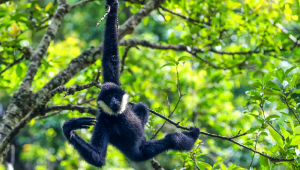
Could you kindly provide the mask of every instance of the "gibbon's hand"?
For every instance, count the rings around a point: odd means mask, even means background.
[[[64,123],[62,127],[64,132],[71,132],[72,130],[83,129],[89,129],[91,125],[96,125],[94,124],[98,121],[94,118],[96,117],[81,117],[77,118],[74,118],[69,120]]]

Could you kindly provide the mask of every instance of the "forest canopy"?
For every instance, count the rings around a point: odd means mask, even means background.
[[[104,169],[193,169],[208,170],[219,169],[223,170],[248,169],[300,169],[300,80],[299,62],[300,58],[300,0],[272,1],[254,0],[119,0],[119,45],[121,65],[120,70],[121,87],[130,95],[130,102],[134,103],[143,102],[150,108],[150,116],[145,128],[147,139],[161,139],[169,132],[181,132],[194,125],[200,129],[200,135],[193,149],[185,152],[167,151],[148,161],[140,163],[133,163],[114,147],[109,145]],[[101,88],[101,61],[105,18],[96,28],[95,26],[107,11],[104,0],[0,0],[0,164],[0,169],[31,170],[98,169],[84,161],[63,135],[61,127],[65,121],[76,117],[98,115],[96,98]],[[88,130],[77,130],[78,134],[88,142],[91,138],[93,127]]]

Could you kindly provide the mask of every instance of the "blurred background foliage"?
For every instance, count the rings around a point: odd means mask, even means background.
[[[197,126],[203,131],[229,137],[246,132],[249,134],[234,140],[275,158],[296,159],[293,161],[276,163],[228,141],[201,135],[199,140],[191,152],[180,152],[168,151],[155,158],[166,169],[267,169],[299,169],[300,122],[295,117],[299,112],[299,71],[300,49],[297,41],[300,37],[299,18],[300,9],[298,0],[275,0],[271,1],[259,0],[167,0],[159,10],[154,11],[142,21],[132,35],[127,35],[125,39],[141,39],[154,43],[187,45],[187,48],[196,47],[204,50],[196,58],[187,51],[159,50],[140,46],[130,48],[125,61],[124,70],[121,75],[122,88],[131,96],[131,101],[145,103],[153,110],[168,116],[169,104],[172,111],[178,102],[180,91],[183,95],[171,119],[185,126]],[[57,0],[15,0],[0,5],[0,71],[18,59],[22,60],[0,75],[0,115],[4,115],[12,95],[18,88],[25,74],[29,62],[25,54],[27,45],[36,48],[45,32],[58,5]],[[13,169],[31,170],[98,169],[85,162],[67,142],[62,133],[61,126],[64,121],[74,117],[87,116],[76,111],[62,111],[48,117],[39,117],[33,120],[18,135],[14,140],[7,159],[8,164],[13,159]],[[97,27],[95,25],[105,13],[105,0],[91,2],[77,8],[65,16],[54,41],[50,45],[36,76],[32,88],[34,93],[62,70],[85,49],[99,44],[103,41],[104,22]],[[151,169],[150,162],[135,163],[128,160],[115,148],[110,145],[104,169]],[[77,104],[97,97],[98,89],[94,87],[71,96],[56,95],[47,105]],[[69,81],[66,86],[85,84],[92,81],[101,66],[101,60],[84,69]],[[143,5],[120,1],[119,23],[122,24]],[[151,115],[145,131],[149,140],[165,121],[161,118]],[[162,139],[166,133],[180,130],[167,122],[155,139]],[[91,130],[80,130],[79,134],[87,141],[91,138]],[[96,107],[95,99],[81,105]],[[183,16],[189,17],[191,20],[169,13],[165,8]],[[120,46],[120,56],[123,56],[126,47]],[[69,0],[68,4],[74,4],[79,0]],[[2,170],[8,167],[4,163],[0,168]]]

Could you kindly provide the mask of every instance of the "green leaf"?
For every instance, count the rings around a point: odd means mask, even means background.
[[[279,90],[281,90],[280,86],[275,83],[271,81],[267,81],[266,85],[269,87]]]
[[[265,166],[270,166],[270,164],[269,159],[265,157],[260,155],[259,157],[259,161],[260,165]]]
[[[281,103],[277,103],[277,107],[276,110],[280,110],[288,108],[287,105]]]
[[[212,170],[213,169],[211,165],[207,163],[203,162],[199,162],[201,161],[197,162],[209,170]]]
[[[262,132],[258,135],[263,136],[268,136],[268,133],[264,132]]]
[[[171,63],[167,63],[165,64],[164,64],[161,68],[168,66],[175,66],[175,64]]]
[[[281,132],[286,140],[290,135],[291,134],[287,131],[286,130],[285,128],[284,128],[280,125],[279,124]]]
[[[283,142],[281,136],[274,130],[270,127],[268,127],[268,129],[272,137],[277,143],[282,149],[283,147]]]
[[[276,90],[266,89],[261,90],[264,92],[264,95],[280,95],[284,97],[285,97],[283,93],[279,91]]]
[[[20,77],[22,76],[23,69],[22,68],[20,65],[17,65],[16,72],[17,76]]]
[[[183,56],[181,57],[177,60],[178,62],[181,61],[194,60],[191,56]]]
[[[262,127],[258,126],[260,127],[257,126],[256,127],[252,127],[247,131],[245,132],[248,134],[250,134],[256,131]]]
[[[299,73],[295,73],[293,76],[292,80],[290,84],[292,88],[294,88],[298,82],[300,75]]]
[[[290,68],[285,71],[285,76],[290,73],[290,72],[296,68],[298,67],[296,66],[294,66]]]
[[[283,83],[285,77],[284,72],[285,71],[281,68],[275,71],[276,75],[276,77],[281,81],[279,82]]]
[[[52,5],[52,2],[51,2],[48,4],[47,5],[45,8],[45,12],[46,10],[47,12],[51,9]]]
[[[298,89],[292,92],[293,93],[300,94],[300,89]]]
[[[298,127],[295,127],[294,131],[294,135],[299,134],[300,134],[300,126],[296,126]]]
[[[179,63],[173,58],[169,56],[163,56],[164,59],[176,65]]]
[[[250,85],[252,85],[256,87],[257,88],[261,88],[262,86],[262,85],[259,81],[255,81],[255,82]]]
[[[265,75],[264,74],[263,81],[264,84],[271,79],[272,76],[269,74]]]
[[[225,160],[227,159],[221,159],[219,160],[214,164],[212,169],[214,169],[216,167]]]
[[[264,76],[264,72],[263,72],[259,70],[255,72],[254,71],[253,78],[254,79],[262,80]]]
[[[292,120],[293,119],[288,118],[287,120],[287,124],[292,130],[294,133],[294,124]]]
[[[269,121],[271,119],[279,119],[281,117],[278,115],[271,115],[267,117],[266,120]]]
[[[292,139],[292,143],[291,141],[290,145],[296,145],[300,144],[300,137],[298,134],[296,137],[295,135]]]

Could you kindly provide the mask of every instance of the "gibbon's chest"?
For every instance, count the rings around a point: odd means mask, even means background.
[[[124,145],[124,142],[130,145],[134,145],[137,142],[139,142],[140,136],[144,136],[143,135],[142,125],[140,120],[137,116],[132,113],[127,111],[126,113],[122,113],[124,114],[118,116],[111,119],[107,125],[109,130],[110,142],[112,144],[116,146],[117,147],[121,145]]]

